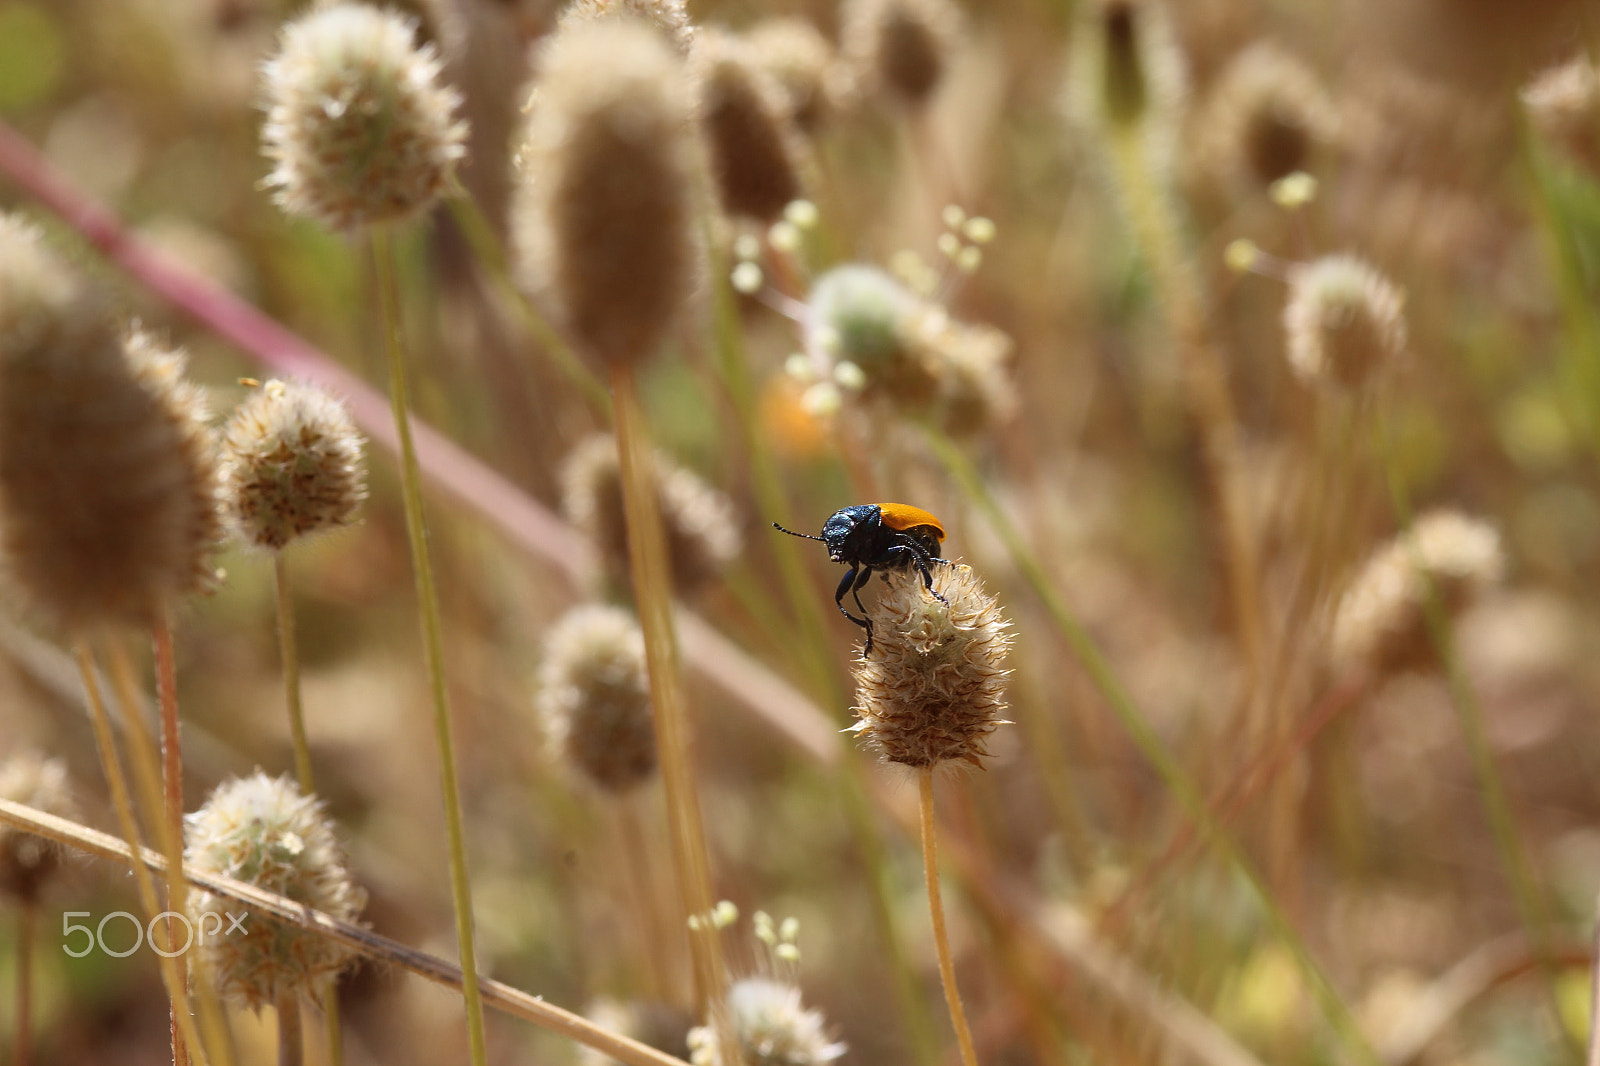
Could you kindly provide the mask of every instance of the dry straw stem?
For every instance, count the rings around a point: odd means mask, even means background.
[[[686,309],[698,273],[699,251],[694,229],[694,148],[689,91],[682,63],[655,32],[631,17],[571,21],[539,52],[539,74],[530,104],[513,218],[520,272],[524,285],[548,300],[576,346],[605,364],[639,361],[653,354]]]
[[[188,880],[192,887],[243,905],[286,924],[323,937],[372,962],[406,970],[442,987],[462,992],[463,976],[460,967],[294,901],[231,878],[189,872]],[[483,1001],[510,1016],[518,1017],[597,1050],[629,1066],[690,1066],[682,1060],[594,1025],[582,1017],[492,979],[482,979]],[[148,871],[164,872],[165,858],[150,849],[131,850],[127,844],[101,832],[12,801],[0,800],[0,822],[50,839],[75,850],[133,867],[136,879],[148,880]]]

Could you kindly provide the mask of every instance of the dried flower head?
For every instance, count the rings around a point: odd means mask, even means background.
[[[120,340],[95,298],[46,252],[31,229],[8,222],[0,226],[0,535],[13,585],[49,625],[72,634],[101,624],[147,625],[166,603],[210,586],[215,576],[207,560],[220,538],[215,453],[201,390],[182,379],[183,359],[139,332]]]
[[[855,663],[857,732],[889,761],[921,768],[956,758],[978,766],[988,737],[1002,721],[1009,670],[1003,668],[1011,643],[1010,627],[969,566],[947,563],[932,568],[933,587],[949,604],[931,595],[915,567],[884,572],[885,591],[868,615],[873,624],[873,654]]]
[[[573,0],[563,10],[557,29],[558,33],[570,23],[612,16],[624,16],[645,21],[665,36],[683,56],[687,56],[694,42],[696,31],[689,18],[684,0]]]
[[[693,1025],[693,1017],[687,1011],[669,1004],[645,1001],[630,1001],[625,1003],[610,999],[601,999],[590,1005],[584,1014],[589,1020],[609,1031],[622,1034],[680,1059],[688,1059],[690,1053],[687,1036]],[[617,1061],[587,1046],[580,1046],[578,1053],[580,1066],[622,1066]]]
[[[247,543],[271,550],[280,549],[295,538],[349,524],[366,493],[362,441],[344,404],[314,385],[270,381],[259,387],[230,417],[222,434],[222,477],[224,506],[237,535]]]
[[[1593,178],[1600,179],[1600,73],[1593,61],[1583,55],[1544,72],[1521,91],[1521,98],[1535,128],[1560,152],[1583,169]]]
[[[1298,375],[1307,382],[1328,381],[1356,391],[1404,356],[1407,337],[1401,292],[1363,259],[1350,255],[1332,255],[1292,267],[1289,276],[1289,293],[1284,313],[1289,363]]]
[[[1451,511],[1436,511],[1417,518],[1410,529],[1376,551],[1350,582],[1333,612],[1329,645],[1330,660],[1338,668],[1366,667],[1382,675],[1429,667],[1438,662],[1426,611],[1430,594],[1437,595],[1441,608],[1455,615],[1500,579],[1505,564],[1498,532],[1486,523]]]
[[[774,78],[784,98],[786,115],[799,131],[808,135],[816,134],[835,108],[837,91],[833,47],[811,21],[797,17],[780,16],[765,19],[752,27],[745,35],[754,63]]]
[[[0,798],[25,805],[62,817],[76,818],[76,810],[69,787],[65,763],[32,751],[25,751],[11,757],[0,766]],[[26,902],[35,901],[61,864],[59,847],[47,839],[0,823],[0,895]]]
[[[785,112],[785,99],[775,79],[754,62],[752,50],[740,39],[726,32],[701,30],[689,57],[699,122],[709,150],[711,170],[725,212],[769,223],[781,217],[786,205],[801,196],[799,173],[801,147]]]
[[[198,812],[186,816],[185,866],[193,871],[236,879],[288,898],[345,921],[355,921],[367,895],[351,878],[344,850],[319,798],[303,795],[288,778],[271,778],[258,771],[249,777],[232,779],[218,786]],[[354,958],[346,948],[324,937],[252,911],[239,929],[206,936],[196,948],[202,964],[230,1003],[257,1009],[293,994],[314,996],[326,980],[340,973]],[[198,891],[189,897],[189,911],[198,929],[203,915],[240,911],[237,904],[208,892]]]
[[[658,452],[654,458],[661,516],[666,532],[674,586],[681,594],[691,593],[719,573],[740,552],[739,520],[731,500],[690,471]],[[582,443],[567,458],[562,469],[563,509],[570,521],[587,535],[598,548],[609,575],[624,582],[630,568],[619,459],[614,438],[601,434]]]
[[[589,605],[572,609],[555,624],[546,636],[537,706],[553,751],[600,787],[616,794],[648,781],[657,767],[656,746],[642,634],[631,612],[616,607]]]
[[[283,29],[278,54],[263,67],[266,120],[262,130],[263,151],[275,166],[265,181],[286,213],[311,219],[339,232],[409,218],[427,208],[445,191],[451,168],[465,153],[466,126],[454,116],[462,101],[456,90],[439,83],[440,63],[433,46],[414,46],[415,22],[393,12],[358,3],[336,3],[319,6]]]
[[[1257,191],[1292,173],[1307,170],[1319,149],[1331,143],[1337,135],[1338,115],[1334,103],[1314,73],[1301,59],[1270,42],[1258,42],[1242,50],[1230,61],[1210,93],[1200,120],[1200,158],[1206,169],[1231,186]]]
[[[732,1025],[743,1059],[741,1066],[812,1066],[833,1061],[844,1055],[846,1044],[828,1039],[822,1012],[803,1008],[800,989],[791,984],[762,977],[740,979],[730,987],[722,1008],[728,1024]],[[722,1066],[721,1053],[711,1025],[695,1027],[688,1036],[693,1066]]]
[[[1084,142],[1103,153],[1105,136],[1135,137],[1142,146],[1147,162],[1159,175],[1171,167],[1176,151],[1178,128],[1188,92],[1185,66],[1168,13],[1160,0],[1091,0],[1080,5],[1071,44],[1063,104],[1067,117]]]
[[[700,249],[695,234],[694,146],[689,95],[683,64],[658,35],[634,18],[573,20],[554,36],[541,54],[520,168],[514,226],[523,283],[547,296],[577,344],[607,365],[632,364],[651,355],[686,308],[697,274]]]
[[[841,58],[858,92],[877,95],[915,109],[926,105],[946,73],[962,24],[960,9],[948,0],[845,0],[840,12]]]

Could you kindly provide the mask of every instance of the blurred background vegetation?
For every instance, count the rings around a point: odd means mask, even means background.
[[[1095,128],[1069,117],[1070,39],[1100,24],[1067,0],[970,2],[944,76],[924,111],[853,98],[813,134],[804,189],[821,210],[811,266],[889,261],[903,248],[937,264],[948,202],[996,224],[979,269],[947,294],[950,314],[1008,334],[1015,410],[947,446],[889,403],[809,414],[784,363],[802,344],[793,321],[744,299],[736,322],[758,403],[747,411],[721,360],[709,302],[642,379],[657,446],[731,498],[741,550],[688,598],[694,610],[843,728],[850,723],[847,665],[858,635],[827,603],[839,572],[767,523],[810,531],[845,504],[904,498],[941,516],[947,553],[976,567],[1016,625],[1012,709],[984,769],[941,781],[958,967],[984,1063],[1074,1063],[1358,1061],[1486,1064],[1575,1062],[1588,1031],[1589,937],[1600,874],[1600,619],[1593,591],[1600,573],[1600,195],[1591,163],[1535,128],[1517,93],[1543,71],[1595,48],[1600,16],[1581,0],[1504,4],[1483,0],[1193,0],[1172,6],[1175,138],[1152,180],[1168,192],[1206,336],[1235,409],[1244,522],[1259,555],[1260,662],[1243,652],[1218,493],[1188,401],[1163,280],[1122,218],[1126,187]],[[67,175],[185,267],[228,286],[381,387],[381,349],[363,248],[282,215],[260,188],[258,68],[295,5],[259,0],[0,0],[0,114]],[[430,501],[484,970],[572,1008],[646,989],[618,806],[551,761],[534,708],[542,633],[571,605],[626,594],[615,575],[582,583],[437,495]],[[824,760],[788,740],[702,672],[690,672],[695,751],[718,897],[801,920],[801,986],[857,1063],[937,1063],[949,1044],[928,937],[908,778],[843,750]],[[382,933],[453,958],[453,928],[401,505],[392,461],[375,450],[364,522],[293,553],[309,725],[319,780],[372,898],[365,918]],[[448,208],[400,239],[416,413],[557,511],[566,456],[604,423],[493,286]],[[232,551],[224,585],[178,621],[190,810],[225,776],[290,769],[268,562]],[[1438,657],[1377,673],[1347,670],[1328,655],[1329,617],[1359,565],[1418,512],[1444,507],[1482,519],[1499,532],[1506,577],[1451,615],[1456,677]],[[152,956],[67,958],[54,948],[56,911],[134,909],[123,872],[76,862],[45,904],[35,1031],[41,1063],[166,1062],[167,1015]],[[1223,251],[1239,238],[1288,263],[1342,251],[1361,255],[1404,291],[1408,353],[1379,394],[1360,401],[1295,376],[1285,358],[1281,268],[1230,272]],[[407,7],[441,49],[473,130],[460,181],[503,233],[530,50],[553,24],[556,5],[538,0],[436,0]],[[12,622],[0,634],[0,756],[31,746],[67,760],[86,822],[112,828],[87,722],[62,654]],[[341,988],[351,1064],[460,1061],[464,1041],[460,998],[385,969],[362,967]],[[1182,776],[1207,798],[1245,782],[1268,749],[1272,769],[1226,817],[1264,898],[1221,844],[1190,848],[1185,803],[1123,727],[1054,604],[1081,622]],[[130,315],[183,345],[223,411],[264,371],[83,250],[80,267],[114,281]],[[840,32],[833,2],[691,0],[692,19],[741,31],[782,13]],[[577,1050],[520,1022],[490,1017],[494,1062],[572,1062]],[[1239,56],[1266,41],[1296,70],[1254,98],[1230,79]],[[1297,210],[1273,202],[1282,137],[1317,191]],[[1512,846],[1492,832],[1476,729],[1507,798]],[[657,876],[670,869],[657,796],[635,801]],[[270,1027],[242,1013],[233,1020],[242,1062],[269,1061]],[[806,616],[778,576],[781,552],[803,561],[817,612]],[[0,924],[0,1035],[12,1024],[13,932]],[[72,237],[1,177],[0,202]],[[755,965],[742,925],[726,933],[736,971]],[[748,444],[752,427],[775,464],[775,498]],[[1192,1028],[1203,1015],[1234,1043],[1220,1052]],[[1274,108],[1287,133],[1264,133],[1247,108]],[[1298,953],[1303,947],[1329,982],[1320,995]],[[889,948],[875,883],[902,948]]]

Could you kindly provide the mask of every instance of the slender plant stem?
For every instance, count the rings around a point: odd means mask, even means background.
[[[315,791],[311,758],[303,711],[294,611],[286,559],[283,551],[273,552],[277,620],[281,665],[298,785],[303,795],[313,795]]]
[[[291,992],[280,997],[276,1005],[278,1036],[278,1066],[302,1066],[304,1059],[302,1028],[302,1014],[298,995]]]
[[[929,905],[939,969],[946,1002],[955,1031],[963,1066],[976,1066],[977,1061],[970,1028],[957,984],[942,903],[936,851],[936,833],[934,810],[933,766],[925,766],[919,772],[921,840]]]
[[[16,1037],[14,1044],[14,1061],[17,1066],[30,1066],[33,975],[33,941],[36,922],[36,904],[31,900],[22,900],[17,913],[17,938],[16,961],[17,1004]]]
[[[652,999],[667,1000],[675,984],[669,975],[667,939],[664,935],[657,893],[651,890],[655,880],[651,874],[651,852],[642,827],[637,795],[618,796],[613,804],[626,869],[632,908],[638,919],[650,978]]]
[[[125,852],[133,868],[137,892],[144,912],[150,919],[159,914],[161,907],[154,880],[146,864],[138,860],[142,852],[139,828],[127,782],[118,757],[112,728],[101,693],[93,659],[87,645],[79,641],[75,656],[90,713],[96,744],[124,842]],[[164,955],[159,956],[159,966],[171,1005],[172,1017],[193,1060],[204,1066],[205,1058],[187,1003],[186,987],[175,958]]]
[[[183,777],[174,649],[169,613],[163,607],[157,611],[152,631],[157,671],[157,690],[161,721],[163,798],[169,860],[167,873],[168,891],[168,909],[181,915],[187,912],[186,901],[187,887],[183,875]],[[188,1058],[181,1031],[174,1016],[172,1028],[173,1066],[187,1066]],[[177,918],[168,918],[166,924],[169,951],[176,942]],[[187,958],[179,953],[174,960],[180,977],[187,985]],[[173,1004],[175,1013],[179,1005]]]
[[[688,746],[688,724],[679,671],[671,595],[670,568],[659,511],[651,447],[630,366],[617,363],[610,372],[635,599],[644,640],[658,751],[675,859],[687,917],[708,916],[713,905],[709,855]],[[721,1002],[728,983],[720,942],[713,929],[691,938],[697,998],[713,1021],[726,1063],[740,1060],[731,1027],[721,1017]]]
[[[421,624],[437,745],[441,764],[441,783],[447,823],[450,870],[460,956],[472,1066],[486,1066],[483,1008],[477,972],[471,894],[447,689],[444,672],[440,611],[427,541],[419,468],[411,429],[404,357],[401,349],[398,297],[393,258],[387,235],[375,226],[370,231],[370,243],[389,365],[392,412],[400,447],[402,488]]]

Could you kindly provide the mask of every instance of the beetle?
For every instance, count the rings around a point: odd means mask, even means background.
[[[844,616],[867,631],[863,655],[871,652],[872,626],[858,593],[875,571],[915,565],[929,591],[944,604],[949,602],[933,588],[930,564],[943,561],[940,554],[945,532],[940,520],[928,511],[903,503],[856,504],[836,511],[824,525],[820,536],[797,533],[774,522],[773,527],[792,536],[821,541],[827,546],[831,560],[850,567],[836,589],[835,602]],[[841,601],[847,592],[852,594],[861,617],[853,616]]]

